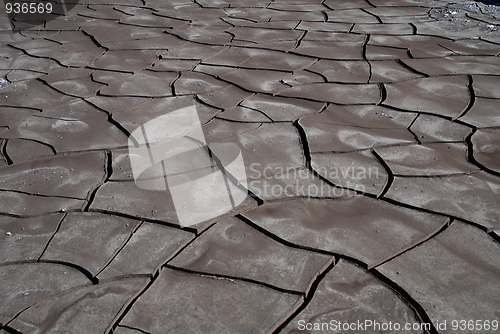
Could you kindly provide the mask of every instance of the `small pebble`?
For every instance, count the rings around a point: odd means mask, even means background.
[[[11,236],[12,236],[12,233],[10,232],[6,232],[6,235]]]

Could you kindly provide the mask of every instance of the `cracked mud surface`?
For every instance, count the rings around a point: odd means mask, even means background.
[[[452,320],[500,321],[500,88],[500,8],[494,1],[370,0],[342,1],[179,0],[171,1],[128,0],[113,3],[97,0],[78,4],[66,15],[42,26],[13,32],[7,19],[2,17],[0,36],[0,246],[0,333],[303,333],[303,324],[368,321],[430,326],[413,332],[452,333]],[[208,143],[221,145],[236,144],[243,154],[250,196],[232,211],[211,220],[186,227],[180,225],[170,193],[140,189],[135,184],[129,158],[128,137],[139,126],[168,112],[195,104]]]

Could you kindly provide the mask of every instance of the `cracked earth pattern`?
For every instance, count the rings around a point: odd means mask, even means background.
[[[473,1],[291,0],[177,0],[171,1],[127,0],[113,3],[97,0],[79,4],[66,16],[29,29],[13,32],[5,18],[1,23],[0,74],[3,79],[0,90],[0,333],[300,333],[302,323],[371,321],[431,325],[417,332],[452,333],[451,320],[500,320],[500,148],[500,18],[496,6]],[[141,190],[133,182],[126,138],[135,128],[165,113],[195,104],[209,143],[236,143],[243,153],[251,196],[238,207],[221,217],[189,227],[179,226],[169,192]],[[438,328],[446,319],[448,329]]]

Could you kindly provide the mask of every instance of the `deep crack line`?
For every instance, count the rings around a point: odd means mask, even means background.
[[[186,231],[195,234],[199,231],[197,229],[190,227],[185,227],[175,223],[169,222],[165,220],[158,220],[145,217],[134,216],[134,215],[124,213],[115,211],[110,211],[102,209],[97,209],[89,208],[88,212],[93,212],[105,214],[129,219],[139,221],[143,221],[148,223],[157,224],[178,229]],[[121,181],[108,181],[111,182],[123,182]],[[0,215],[6,215],[4,214],[0,213]]]
[[[265,287],[279,292],[301,296],[305,294],[302,292],[283,288],[264,282],[244,277],[227,275],[201,271],[195,270],[179,267],[172,265],[167,264],[163,267],[170,269],[187,273],[204,277],[212,277],[218,279],[224,279],[232,281],[239,281],[253,284]]]
[[[8,139],[4,139],[0,145],[0,150],[1,154],[4,158],[7,163],[7,165],[12,165],[13,163],[12,159],[9,156],[7,152],[7,149]]]
[[[370,84],[371,79],[373,74],[372,68],[372,64],[371,63],[367,57],[367,46],[369,42],[371,35],[369,34],[367,34],[363,43],[362,48],[362,58],[368,63],[369,69],[369,76],[367,82],[366,80],[366,84]],[[353,28],[355,24],[352,24],[354,25],[350,28],[352,29]]]
[[[10,192],[30,196],[48,198],[55,198],[66,199],[84,201],[85,199],[83,198],[68,196],[53,195],[49,195],[37,193],[32,193],[20,190],[12,189],[0,189],[0,193],[4,192],[6,193]],[[61,212],[66,210],[62,210],[58,212]],[[4,167],[6,166],[1,166]]]
[[[111,151],[106,151],[104,162],[104,175],[102,180],[92,189],[88,192],[88,195],[85,201],[82,211],[87,212],[89,211],[89,209],[93,202],[97,192],[100,188],[103,185],[109,180],[113,172],[112,165],[112,156]]]
[[[62,224],[67,215],[65,212],[59,221],[55,231],[53,233],[47,241],[42,251],[38,257],[37,258],[36,260],[38,263],[48,248],[52,240],[58,232],[59,231]]]
[[[275,334],[280,333],[283,329],[287,327],[289,323],[295,319],[310,303],[314,297],[316,291],[319,285],[327,274],[333,269],[338,262],[338,259],[332,257],[332,260],[312,281],[310,288],[307,292],[302,302],[296,310],[287,318],[279,324],[279,322],[274,326],[279,326],[271,333]]]
[[[96,277],[106,269],[126,246],[140,227],[141,227],[143,223],[144,222],[140,221],[129,234],[124,242],[119,246],[108,260],[102,267],[94,276]]]
[[[203,230],[197,235],[193,235],[190,239],[187,240],[169,255],[163,262],[158,265],[148,281],[126,302],[125,302],[123,306],[112,321],[106,330],[104,334],[109,334],[113,332],[120,324],[120,323],[130,310],[138,299],[151,287],[159,276],[162,268],[169,262],[177,256],[200,236],[212,227],[215,223]]]
[[[387,98],[387,90],[384,84],[382,83],[378,83],[377,86],[379,87],[380,95],[380,100],[375,104],[378,105],[382,105],[385,101]],[[371,64],[370,67],[371,69]],[[371,74],[370,75],[371,77]]]
[[[500,173],[485,166],[476,160],[474,156],[474,145],[472,142],[472,136],[477,132],[477,128],[474,127],[465,138],[465,142],[467,146],[467,160],[471,163],[479,168],[483,171],[494,176],[499,177],[500,177]]]
[[[377,262],[369,265],[368,270],[374,269],[404,254],[421,245],[435,237],[443,232],[450,226],[454,219],[446,218],[438,229],[431,233],[425,236],[411,245],[408,246],[396,253],[387,258]]]
[[[418,112],[417,114],[406,128],[413,136],[415,140],[416,140],[418,145],[421,145],[422,143],[419,137],[415,132],[411,130],[411,128],[418,118],[419,118],[420,114]]]
[[[297,244],[286,240],[275,234],[263,228],[242,214],[235,215],[235,217],[242,221],[252,228],[268,237],[273,240],[279,243],[288,247],[306,251],[308,251],[330,256],[343,259],[350,262],[355,264],[365,269],[368,269],[368,264],[351,256],[321,249]]]
[[[124,325],[121,325],[117,326],[117,328],[120,327],[128,329],[134,331],[138,331],[136,332],[147,334],[151,334],[151,333],[135,327],[132,327]]]
[[[468,79],[467,87],[469,94],[469,102],[468,104],[461,113],[456,116],[452,118],[453,121],[466,115],[469,110],[474,106],[476,96],[475,93],[473,86],[473,79],[472,75],[469,74],[467,75]]]
[[[65,261],[56,260],[50,259],[41,259],[36,262],[38,263],[48,263],[57,264],[69,267],[75,269],[81,273],[85,276],[91,281],[93,285],[97,285],[100,281],[95,277],[92,274],[89,270],[79,265]]]
[[[384,23],[379,16],[372,13],[368,11],[363,8],[360,8],[360,10],[372,16],[377,20],[379,24],[384,24]],[[369,3],[370,5],[372,4],[370,3]]]
[[[13,328],[7,325],[3,326],[0,326],[0,330],[1,329],[5,331],[10,334],[22,334],[24,333],[20,332]]]
[[[426,333],[431,334],[439,334],[435,327],[433,323],[425,310],[409,293],[395,282],[390,279],[377,270],[376,269],[372,269],[367,272],[369,272],[376,278],[383,283],[398,295],[398,296],[405,304],[411,308],[416,316],[418,321],[423,325],[427,324],[430,326],[430,330],[428,330],[424,327]]]
[[[303,149],[304,159],[304,164],[307,170],[308,170],[321,181],[324,182],[333,188],[351,191],[359,195],[370,197],[375,197],[375,195],[369,194],[356,189],[352,189],[347,187],[343,187],[335,184],[329,180],[318,173],[312,166],[312,158],[305,131],[299,123],[300,119],[292,123],[296,129],[299,134],[299,138]]]
[[[259,231],[274,240],[286,246],[304,250],[311,251],[332,256],[336,259],[342,259],[366,270],[398,295],[403,302],[413,311],[417,319],[423,324],[430,323],[431,329],[429,333],[433,334],[437,333],[429,317],[422,306],[405,290],[380,272],[373,268],[369,269],[367,264],[360,260],[346,255],[314,248],[298,245],[288,241],[264,229],[246,217],[240,215],[235,216],[246,223],[251,227]],[[317,287],[324,276],[319,276],[313,284],[307,295],[309,295],[311,300]],[[294,312],[287,324],[295,318],[300,312]],[[279,328],[281,331],[286,325],[282,324]],[[326,277],[326,271],[333,269],[331,268],[326,268],[324,274]],[[331,265],[333,267],[333,261]]]
[[[420,76],[422,76],[426,78],[430,77],[429,75],[423,72],[421,72],[410,66],[400,59],[397,59],[396,62],[404,68],[409,71]],[[411,52],[410,49],[407,49],[407,52],[411,59],[413,59],[413,57],[410,52]]]
[[[222,173],[227,191],[231,194],[230,198],[231,204],[234,210],[236,208],[229,183],[230,182],[235,187],[248,194],[252,198],[256,201],[258,206],[262,205],[264,202],[260,197],[250,190],[248,186],[244,186],[224,165],[220,158],[211,150],[209,146],[195,138],[188,136],[184,137],[192,141],[198,145],[216,165],[219,171]]]
[[[445,217],[448,217],[454,220],[459,220],[462,222],[480,230],[488,235],[488,228],[480,224],[458,216],[451,214],[435,211],[421,207],[417,207],[407,203],[401,202],[392,198],[386,197],[385,196],[378,199],[390,204],[409,209],[413,210],[432,214]]]
[[[307,30],[304,30],[297,40],[294,46],[291,50],[288,51],[291,51],[297,49],[300,45],[302,41],[305,37],[308,32]]]
[[[13,331],[8,333],[19,333],[24,334],[21,332],[19,332],[15,329],[9,326],[10,323],[17,318],[24,312],[32,307],[49,300],[53,299],[70,294],[89,287],[93,285],[90,281],[89,283],[76,286],[54,294],[38,299],[31,303],[25,306],[20,309],[12,316],[6,320],[3,324],[3,329],[9,328]],[[0,329],[2,329],[2,324],[0,324]]]
[[[442,216],[460,220],[482,231],[487,233],[487,229],[483,226],[479,224],[465,219],[460,217],[426,209],[424,208],[418,207],[389,198],[381,195],[378,199],[397,206],[415,210],[417,211],[430,213]],[[311,163],[311,154],[309,148],[305,131],[299,123],[299,121],[295,121],[297,122],[293,122],[299,133],[304,152],[305,162],[306,166],[314,175],[318,177],[325,182],[333,187],[345,189],[342,187],[340,187],[334,184],[320,175],[312,168]],[[360,195],[373,198],[377,198],[376,196],[362,192],[357,191],[353,189]],[[470,140],[470,136],[472,136],[473,130],[471,133],[466,140],[466,142],[468,138],[468,145],[472,145]],[[472,147],[469,153],[473,160],[472,151]],[[478,167],[483,165],[478,164]],[[362,264],[366,267],[368,265]]]
[[[386,171],[388,176],[386,183],[384,187],[380,193],[376,196],[378,198],[383,197],[388,192],[394,181],[394,174],[390,167],[380,155],[373,149],[372,148],[371,152]]]
[[[100,111],[101,111],[107,115],[107,121],[109,122],[116,127],[120,131],[128,138],[133,142],[135,146],[139,146],[139,145],[137,141],[126,128],[113,118],[112,113],[100,107],[94,103],[93,103],[85,98],[83,98],[83,100],[91,105]],[[150,101],[146,101],[142,103],[134,107],[134,108],[138,108],[148,103],[150,103]],[[99,94],[99,90],[95,96],[104,96],[100,94]]]

